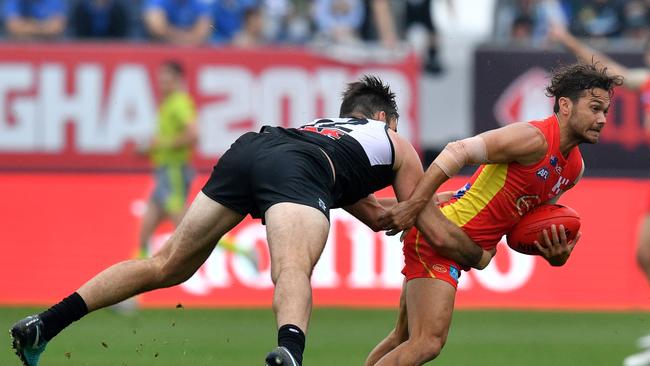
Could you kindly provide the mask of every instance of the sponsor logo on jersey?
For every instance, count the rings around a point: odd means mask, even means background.
[[[460,275],[460,271],[455,267],[454,266],[450,266],[449,271],[451,277],[456,281],[458,281]]]
[[[549,172],[547,168],[545,167],[541,167],[536,173],[537,177],[543,180],[547,180],[549,176]]]
[[[446,273],[447,272],[447,268],[445,266],[438,264],[434,264],[432,267],[433,270],[437,272],[444,273]]]
[[[558,158],[556,156],[552,155],[549,162],[551,166],[556,166],[558,162]]]
[[[557,178],[559,179],[558,180],[551,190],[555,195],[560,194],[563,190],[563,186],[567,187],[566,186],[569,184],[570,180],[566,178],[561,176]]]
[[[461,188],[454,193],[453,198],[459,199],[463,197],[466,192],[471,188],[471,183],[468,182]]]

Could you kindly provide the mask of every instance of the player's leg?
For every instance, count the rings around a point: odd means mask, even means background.
[[[78,292],[85,301],[89,311],[99,309],[133,295],[159,288],[174,286],[188,279],[195,272],[211,253],[218,239],[240,222],[244,216],[216,202],[199,192],[187,213],[176,230],[160,251],[150,258],[143,260],[127,261],[119,263],[102,272],[81,287]]]
[[[456,290],[454,286],[445,281],[431,278],[415,278],[407,282],[406,301],[407,306],[409,338],[377,362],[375,366],[408,366],[421,365],[438,356],[446,340],[452,316]]]
[[[184,219],[172,236],[158,253],[150,258],[125,261],[112,266],[97,275],[64,300],[37,316],[29,317],[17,323],[12,330],[14,345],[23,361],[28,365],[36,365],[45,344],[67,326],[92,311],[111,305],[140,293],[154,289],[176,285],[189,278],[208,257],[220,237],[240,222],[244,216],[214,201],[201,192],[197,196]]]
[[[378,344],[375,347],[368,356],[365,362],[365,366],[372,366],[376,364],[378,360],[408,339],[408,324],[406,302],[406,281],[404,281],[400,297],[400,302],[397,320],[394,330],[393,328],[388,335]]]
[[[165,211],[168,216],[177,227],[185,213],[185,207],[190,183],[191,183],[191,173],[188,167],[184,165],[171,165],[165,168],[166,181],[168,181],[169,191],[165,199]]]
[[[271,274],[275,287],[273,306],[279,331],[278,336],[278,345],[289,350],[294,360],[287,362],[278,354],[271,353],[267,359],[267,365],[302,365],[302,354],[312,306],[312,293],[310,279],[313,269],[321,254],[327,239],[329,228],[329,222],[326,216],[318,209],[304,205],[291,203],[279,203],[270,207],[265,214],[268,240],[271,258]]]
[[[149,256],[149,243],[153,234],[158,226],[163,220],[165,217],[165,213],[163,209],[154,199],[150,199],[147,203],[142,219],[139,236],[139,252],[136,258],[144,258]]]

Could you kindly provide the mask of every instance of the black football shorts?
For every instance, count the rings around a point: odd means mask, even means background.
[[[205,195],[231,209],[244,215],[249,214],[254,218],[263,218],[267,209],[277,203],[287,202],[300,204],[316,208],[329,219],[329,210],[332,205],[331,193],[334,186],[334,180],[332,170],[323,151],[315,145],[277,133],[267,132],[250,132],[243,135],[227,150],[214,167],[212,174],[202,190]]]

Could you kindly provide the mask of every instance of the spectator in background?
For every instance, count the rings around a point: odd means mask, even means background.
[[[235,46],[242,48],[250,48],[259,46],[265,43],[264,36],[264,22],[262,10],[260,7],[253,7],[247,9],[244,16],[244,23],[242,29],[234,36],[232,43]]]
[[[437,30],[433,22],[432,5],[432,0],[407,0],[405,3],[405,25],[407,37],[411,42],[416,44],[423,43],[416,40],[419,38],[424,38],[424,47],[416,47],[416,49],[423,48],[421,52],[425,71],[434,74],[440,73],[442,70],[438,57],[438,52],[439,44]],[[448,6],[452,7],[452,0],[447,0]]]
[[[263,5],[265,20],[264,28],[265,38],[272,41],[294,44],[305,44],[311,39],[312,31],[311,0],[264,0]]]
[[[65,15],[65,8],[63,0],[5,0],[3,7],[4,20],[7,33],[9,37],[24,40],[44,40],[56,38],[62,35],[65,29],[66,18]]]
[[[500,40],[524,44],[526,40],[529,44],[539,44],[545,40],[548,32],[552,25],[556,24],[563,25],[567,25],[567,14],[570,10],[557,0],[499,0],[495,8],[495,37]]]
[[[624,34],[626,37],[640,39],[647,39],[650,35],[649,26],[650,28],[650,1],[646,0],[633,0],[625,3],[624,8],[624,15],[625,25]]]
[[[372,41],[378,39],[383,47],[394,50],[399,47],[399,40],[397,34],[393,12],[391,6],[390,0],[364,0],[365,18],[360,30],[362,38],[366,41]]]
[[[574,4],[574,10],[570,27],[570,32],[579,37],[617,37],[622,35],[624,30],[625,24],[624,8],[622,3],[616,0],[584,0],[577,4],[577,8]]]
[[[212,20],[208,4],[202,0],[147,0],[145,4],[144,15],[144,20],[146,28],[150,35],[154,38],[169,43],[189,45],[198,45],[203,43],[209,38],[212,24]]]
[[[529,42],[532,37],[533,33],[534,21],[529,15],[521,14],[514,20],[511,31],[511,40],[516,43],[521,43],[523,44]]]
[[[212,15],[214,22],[214,28],[212,36],[212,41],[216,43],[231,43],[236,34],[241,31],[244,25],[246,13],[249,9],[258,6],[258,0],[215,0],[212,5]]]
[[[120,0],[78,0],[74,5],[71,13],[69,25],[74,36],[78,38],[124,38],[129,32],[130,19],[129,15],[129,11],[125,4]]]
[[[360,41],[358,31],[364,19],[364,8],[361,0],[315,0],[313,13],[314,21],[316,25],[318,34],[325,39],[338,43],[355,43]]]

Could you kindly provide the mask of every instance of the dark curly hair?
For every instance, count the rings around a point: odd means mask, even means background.
[[[389,86],[385,84],[377,77],[370,75],[364,75],[359,81],[347,84],[349,85],[343,94],[343,100],[340,109],[339,117],[349,117],[354,113],[358,113],[367,118],[371,118],[376,113],[382,111],[386,113],[388,119],[396,119],[400,117],[397,111],[397,106],[395,100],[395,94],[391,91]]]
[[[623,77],[619,75],[609,75],[607,72],[607,67],[602,66],[600,63],[591,61],[591,63],[579,63],[561,67],[553,70],[550,84],[546,89],[546,95],[549,97],[555,97],[554,110],[556,114],[559,110],[559,98],[566,97],[576,103],[583,94],[583,92],[596,88],[605,89],[611,97],[615,87],[622,85],[623,81]]]

